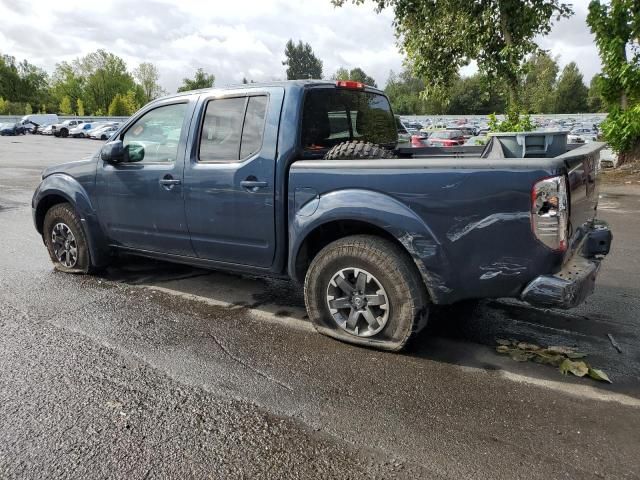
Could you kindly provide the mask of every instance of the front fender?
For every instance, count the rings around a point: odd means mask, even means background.
[[[45,214],[52,202],[52,197],[62,198],[73,206],[80,218],[84,233],[88,242],[92,264],[98,266],[106,263],[108,256],[108,242],[99,224],[94,206],[90,197],[83,186],[75,178],[62,173],[56,173],[45,177],[35,191],[32,201],[33,220],[36,228],[41,235]],[[59,203],[59,200],[52,203]]]
[[[359,189],[344,189],[313,197],[297,209],[294,200],[290,205],[291,216],[289,226],[289,273],[294,279],[301,281],[296,276],[296,258],[306,238],[320,226],[331,222],[348,220],[368,223],[386,231],[400,242],[411,256],[417,266],[434,303],[443,303],[450,292],[448,262],[440,242],[426,223],[409,208],[391,196],[379,192]]]

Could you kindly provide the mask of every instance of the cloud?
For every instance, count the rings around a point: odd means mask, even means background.
[[[309,42],[323,64],[324,75],[328,78],[341,66],[349,68],[362,67],[381,87],[385,84],[390,70],[400,71],[403,59],[398,50],[392,26],[392,12],[388,10],[376,15],[370,2],[361,6],[347,5],[341,8],[334,8],[329,0],[245,0],[241,1],[215,0],[208,2],[192,0],[155,0],[88,2],[84,0],[66,0],[62,2],[35,0],[28,3],[29,8],[23,8],[11,0],[0,0],[0,50],[19,59],[26,58],[51,72],[57,62],[70,60],[102,48],[121,56],[132,71],[140,62],[151,61],[159,67],[161,84],[169,91],[175,91],[184,77],[191,76],[200,67],[216,75],[216,85],[238,83],[244,77],[258,81],[286,78],[285,68],[282,64],[284,45],[289,38]],[[562,21],[548,37],[540,40],[541,45],[560,57],[562,65],[575,59],[588,80],[600,67],[593,40],[585,23],[586,9],[579,5],[574,18]]]

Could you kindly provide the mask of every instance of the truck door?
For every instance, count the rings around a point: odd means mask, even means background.
[[[191,154],[185,165],[185,210],[193,247],[198,257],[221,262],[261,267],[272,266],[275,249],[275,220],[274,216],[275,164],[279,119],[285,90],[280,87],[269,87],[203,95],[198,110],[197,128],[192,128]]]
[[[190,103],[184,98],[175,98],[146,111],[118,137],[133,154],[128,162],[113,164],[98,160],[97,182],[100,220],[111,241],[119,245],[135,249],[182,255],[195,256],[191,245],[185,217],[182,179],[184,168],[185,145],[194,102]]]

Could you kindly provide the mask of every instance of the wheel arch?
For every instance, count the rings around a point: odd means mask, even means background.
[[[289,275],[296,281],[302,283],[313,259],[325,246],[338,239],[357,234],[369,234],[384,238],[399,246],[415,264],[434,303],[442,303],[450,289],[446,284],[447,261],[441,246],[427,225],[406,206],[393,198],[380,192],[358,191],[337,191],[321,197],[313,214],[309,216],[296,215],[290,227],[290,236]]]
[[[79,217],[89,248],[91,261],[94,266],[100,266],[108,263],[109,255],[108,242],[100,226],[91,200],[86,191],[76,179],[68,175],[62,174],[54,174],[44,178],[37,190],[32,201],[34,223],[37,230],[42,236],[43,232],[45,215],[52,207],[61,203],[69,203]]]

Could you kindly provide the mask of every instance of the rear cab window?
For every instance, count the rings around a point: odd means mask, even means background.
[[[306,93],[304,101],[300,142],[304,158],[316,158],[337,144],[347,141],[364,141],[382,145],[388,148],[394,148],[397,142],[397,131],[396,120],[392,112],[388,99],[382,94],[368,91],[337,88],[311,88]]]
[[[263,95],[223,98],[211,100],[207,103],[200,139],[198,161],[212,163],[227,163],[236,162],[246,159],[261,150],[263,138],[265,120],[269,96]]]

